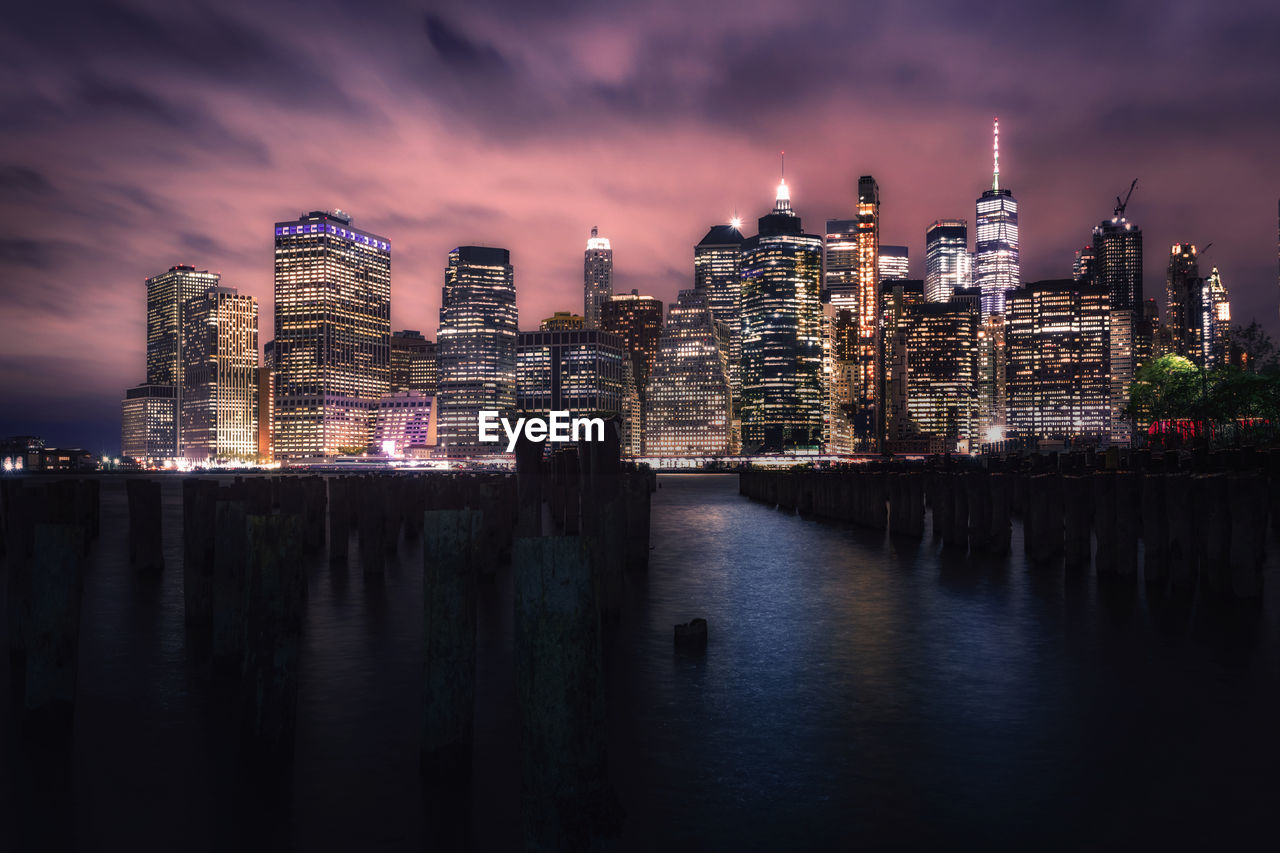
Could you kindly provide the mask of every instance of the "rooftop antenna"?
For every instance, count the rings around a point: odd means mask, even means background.
[[[1114,210],[1114,214],[1116,218],[1122,218],[1124,214],[1133,191],[1139,179],[1135,178],[1132,182],[1127,193],[1122,200],[1119,195],[1116,198],[1117,205]]]
[[[998,180],[999,178],[999,121],[997,115],[993,121],[993,177],[992,190],[999,190]]]

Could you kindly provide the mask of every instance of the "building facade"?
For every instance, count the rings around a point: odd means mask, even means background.
[[[155,463],[174,458],[177,454],[178,412],[176,387],[172,385],[151,385],[145,384],[127,390],[122,406],[121,449],[122,456],[144,463]]]
[[[169,385],[175,388],[178,417],[174,448],[170,458],[182,455],[183,442],[181,417],[183,386],[182,330],[185,324],[185,309],[191,300],[201,296],[221,283],[219,274],[197,269],[189,265],[176,265],[165,272],[146,280],[147,296],[147,358],[146,385]]]
[[[925,231],[925,297],[932,302],[947,302],[956,290],[969,288],[972,283],[972,273],[968,248],[968,233],[967,222],[963,220],[936,220]]]
[[[521,414],[545,415],[553,411],[569,411],[574,416],[615,416],[624,412],[626,351],[622,340],[618,335],[599,329],[576,330],[525,332],[519,334],[517,361],[517,408]]]
[[[715,320],[725,325],[730,336],[728,358],[730,381],[735,403],[735,418],[740,417],[740,406],[742,375],[741,368],[741,252],[744,236],[738,228],[732,225],[713,225],[694,249],[694,278],[695,288],[705,293],[708,306]]]
[[[180,414],[184,458],[195,461],[228,460],[247,462],[256,460],[258,452],[258,307],[256,299],[226,287],[216,287],[189,302],[185,310],[183,337],[183,381]]]
[[[426,456],[437,443],[436,397],[419,390],[410,389],[386,393],[379,401],[375,424],[375,437],[374,444],[377,451],[389,457]]]
[[[948,449],[966,451],[977,436],[981,409],[977,392],[979,343],[977,339],[982,325],[979,306],[974,300],[954,299],[945,303],[924,301],[906,307],[902,334],[906,350],[905,379],[906,414],[912,436],[940,436]]]
[[[593,225],[584,255],[584,318],[586,328],[599,328],[603,306],[613,294],[613,256],[610,242],[608,238],[598,236],[598,228]]]
[[[909,250],[907,246],[887,245],[879,245],[878,252],[877,270],[879,281],[909,278]]]
[[[508,250],[491,247],[461,246],[450,252],[443,291],[438,335],[440,412],[437,432],[438,446],[444,455],[455,456],[502,453],[504,445],[478,442],[478,417],[481,410],[495,410],[508,415],[516,409],[516,376],[518,321],[513,268]]]
[[[682,290],[669,311],[647,397],[645,451],[647,455],[665,458],[681,458],[715,456],[733,452],[732,396],[728,354],[732,339],[724,325],[714,318],[705,289]]]
[[[639,455],[643,452],[644,412],[648,381],[655,364],[663,326],[663,302],[651,296],[640,295],[635,289],[629,294],[616,295],[603,305],[601,329],[619,335],[628,356],[627,375],[627,397],[623,409],[623,446],[630,455]]]
[[[1109,441],[1111,426],[1111,400],[1109,318],[1109,294],[1105,288],[1068,279],[1032,282],[1011,296],[1006,317],[1006,339],[1008,351],[1008,391],[1007,414],[1009,429],[1026,437],[1097,442]]]
[[[417,330],[404,330],[392,333],[390,340],[390,369],[389,392],[395,392],[413,390],[422,392],[428,396],[436,396],[438,380],[438,357],[436,344]]]
[[[567,312],[555,312],[552,316],[543,320],[539,327],[539,331],[570,331],[581,330],[585,328],[585,320],[583,316]]]
[[[822,238],[803,232],[800,218],[792,212],[789,189],[784,180],[778,187],[774,211],[759,219],[758,234],[744,240],[742,265],[743,369],[742,440],[746,452],[773,452],[820,447],[825,417],[823,378],[821,283],[822,279]]]
[[[275,458],[287,462],[321,459],[365,449],[372,441],[377,403],[389,387],[390,339],[390,284],[391,250],[387,238],[353,227],[351,217],[341,211],[314,211],[275,225],[275,269],[274,276],[276,365],[273,440]]]

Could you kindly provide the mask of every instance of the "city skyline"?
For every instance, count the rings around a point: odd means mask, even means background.
[[[377,9],[353,31],[349,15],[323,9],[307,22],[308,33],[350,34],[321,63],[270,9],[251,15],[233,3],[216,12],[95,5],[58,30],[79,52],[50,51],[38,12],[16,17],[3,37],[13,64],[45,83],[24,86],[22,73],[4,84],[3,101],[18,118],[0,145],[0,210],[7,231],[0,263],[8,302],[0,331],[0,368],[11,399],[0,433],[33,432],[95,450],[117,445],[120,392],[142,378],[143,280],[179,263],[221,273],[223,283],[259,300],[261,317],[272,317],[271,246],[263,227],[307,210],[341,208],[395,245],[391,326],[434,332],[442,261],[454,246],[483,242],[511,249],[522,316],[533,319],[581,305],[581,242],[593,224],[612,239],[617,293],[635,289],[668,302],[693,283],[688,253],[711,222],[762,216],[777,178],[776,152],[786,148],[797,213],[812,223],[855,216],[857,176],[874,174],[881,190],[881,243],[908,246],[914,279],[924,275],[924,229],[937,218],[973,219],[973,199],[990,183],[990,117],[1001,116],[1001,181],[1018,195],[1022,282],[1068,277],[1076,251],[1135,176],[1141,180],[1127,213],[1145,232],[1144,291],[1160,294],[1169,244],[1215,244],[1205,263],[1220,268],[1239,322],[1255,318],[1275,332],[1277,166],[1268,148],[1274,121],[1266,107],[1275,65],[1266,47],[1280,22],[1264,5],[1200,14],[1190,6],[1129,8],[1124,15],[1178,51],[1155,51],[1093,28],[1077,11],[961,18],[945,10],[882,10],[831,22],[803,4],[785,11],[739,4],[729,25],[712,9],[470,10]],[[1011,45],[996,68],[975,69],[968,53],[949,61],[917,47],[956,27],[979,47],[994,37]],[[804,55],[775,80],[761,78],[747,60],[765,44]],[[839,32],[856,24],[885,34],[885,47],[854,58],[837,49]],[[1238,69],[1228,97],[1217,96],[1212,45],[1229,41]],[[1122,43],[1133,79],[1082,66],[1120,52]],[[572,81],[537,51],[565,44]],[[169,45],[166,34],[200,32],[199,47]],[[96,357],[81,359],[64,347],[67,339],[83,340]],[[410,83],[412,70],[440,83],[429,92]],[[1213,180],[1215,205],[1202,204],[1205,175]],[[719,33],[700,54],[697,30]],[[590,134],[575,116],[585,105],[592,114]],[[1058,75],[1054,63],[1069,62],[1078,73]],[[1057,35],[1048,46],[1036,34],[1051,27]],[[857,122],[827,117],[835,105]],[[658,63],[665,50],[682,62]]]

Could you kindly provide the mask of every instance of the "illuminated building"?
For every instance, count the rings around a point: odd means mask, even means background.
[[[504,452],[504,445],[478,442],[478,418],[481,410],[495,410],[506,416],[516,407],[516,366],[518,320],[513,270],[507,249],[490,247],[462,246],[450,252],[443,291],[438,334],[439,374],[439,395],[438,444],[444,455],[461,456]]]
[[[905,246],[881,245],[878,249],[877,271],[879,280],[906,279],[909,275],[909,249]]]
[[[189,265],[176,265],[165,272],[146,280],[147,294],[147,358],[146,385],[173,385],[176,394],[175,401],[177,416],[174,450],[170,457],[182,455],[183,438],[181,417],[183,386],[182,332],[187,303],[219,285],[219,274],[197,269]]]
[[[1197,363],[1203,363],[1204,346],[1203,341],[1203,280],[1199,274],[1196,247],[1192,244],[1179,243],[1172,246],[1167,270],[1166,287],[1167,304],[1166,323],[1171,351],[1191,359]]]
[[[1109,438],[1111,410],[1110,392],[1109,295],[1104,287],[1065,280],[1032,282],[1010,297],[1006,317],[1006,337],[1008,364],[1007,420],[1009,428],[1024,436],[1053,439],[1085,439],[1100,441]]]
[[[1005,319],[1003,315],[991,315],[981,319],[977,334],[976,367],[975,385],[977,394],[976,421],[974,425],[974,436],[981,441],[994,441],[1003,438],[1006,423],[1007,379],[1007,347],[1005,329]]]
[[[598,229],[593,225],[584,255],[584,313],[585,327],[593,329],[599,327],[602,314],[602,306],[613,294],[613,257],[609,238],[598,237]]]
[[[1218,269],[1214,266],[1209,276],[1204,280],[1202,292],[1202,351],[1203,365],[1210,370],[1219,367],[1227,362],[1230,344],[1230,325],[1231,317],[1228,291],[1223,284]]]
[[[258,306],[256,299],[226,287],[215,287],[188,302],[184,312],[182,385],[180,415],[183,457],[192,460],[228,460],[255,461],[258,451]]]
[[[519,333],[517,360],[517,407],[520,413],[545,415],[552,411],[569,411],[574,416],[609,416],[621,414],[624,407],[626,354],[622,340],[618,335],[599,329],[526,332]]]
[[[438,380],[438,361],[436,344],[415,330],[405,330],[392,333],[390,340],[390,372],[389,391],[393,392],[413,390],[422,392],[428,396],[436,396]]]
[[[367,448],[372,440],[376,405],[389,386],[390,291],[390,247],[386,238],[353,227],[351,217],[340,211],[312,211],[295,220],[275,223],[275,266],[274,277],[276,362],[273,446],[275,459],[286,461],[316,460]]]
[[[157,462],[177,456],[177,390],[175,386],[144,384],[127,390],[122,406],[121,450],[122,456],[144,462]]]
[[[700,288],[680,291],[676,304],[670,307],[647,397],[645,453],[650,456],[669,458],[710,456],[733,452],[732,405],[728,358],[729,335],[723,324],[715,319],[709,307],[706,292]]]
[[[1080,282],[1093,283],[1096,269],[1096,257],[1094,248],[1091,243],[1076,251],[1073,263],[1072,276],[1073,280]]]
[[[821,442],[824,426],[821,283],[822,273],[822,241],[818,236],[803,233],[800,218],[791,211],[789,189],[784,180],[779,184],[774,211],[760,218],[758,234],[744,240],[742,265],[743,371],[742,442],[748,452],[818,448]]]
[[[872,176],[861,176],[858,186],[857,228],[858,270],[858,300],[855,312],[857,327],[854,424],[857,431],[860,449],[872,449],[883,427],[877,420],[882,414],[880,403],[878,318],[879,306],[879,188]]]
[[[1143,300],[1143,245],[1141,229],[1118,213],[1112,219],[1102,221],[1093,231],[1093,258],[1090,278],[1093,282],[1107,289],[1113,308],[1139,311]]]
[[[978,339],[981,323],[979,303],[972,298],[945,302],[923,302],[908,306],[905,310],[903,336],[906,353],[905,378],[906,415],[912,436],[941,436],[948,449],[968,450],[970,441],[976,437],[980,408],[977,391],[978,365]]]
[[[694,274],[695,288],[704,292],[713,318],[726,326],[730,337],[728,356],[729,379],[734,399],[735,419],[740,417],[742,343],[741,338],[741,249],[744,238],[738,227],[732,224],[712,226],[694,250]]]
[[[963,220],[946,219],[933,222],[926,230],[925,241],[925,265],[924,292],[927,299],[934,302],[946,302],[956,290],[970,288],[972,275],[970,255],[968,251],[968,224]]]
[[[926,281],[906,279],[882,282],[880,290],[880,316],[882,349],[881,358],[881,374],[885,377],[882,398],[884,405],[885,433],[890,440],[899,441],[910,437],[911,430],[907,413],[907,340],[906,335],[910,310],[925,303]]]
[[[651,296],[639,295],[635,289],[629,294],[614,295],[602,307],[601,328],[619,336],[630,359],[626,369],[627,397],[623,406],[623,445],[631,455],[640,455],[643,450],[643,421],[648,379],[654,367],[662,331],[663,317],[663,302]]]
[[[856,352],[857,327],[854,312],[847,308],[837,308],[828,301],[823,303],[824,321],[824,371],[826,414],[823,444],[825,453],[852,453],[855,447],[855,431],[853,422],[855,381],[857,373]]]
[[[824,247],[824,260],[823,283],[824,298],[835,310],[848,309],[856,314],[859,301],[859,280],[858,219],[843,219],[839,220],[827,220]]]
[[[385,456],[398,457],[426,455],[426,451],[436,445],[437,438],[436,397],[422,391],[412,389],[386,393],[379,401],[376,414],[374,448]]]
[[[974,284],[982,294],[982,310],[984,315],[1004,313],[1006,293],[1018,287],[1020,279],[1018,224],[1018,205],[1010,190],[999,188],[999,173],[998,118],[994,125],[994,164],[992,185],[976,202]]]
[[[552,317],[544,319],[540,325],[540,331],[571,331],[580,330],[585,327],[584,317],[570,312],[555,312]]]

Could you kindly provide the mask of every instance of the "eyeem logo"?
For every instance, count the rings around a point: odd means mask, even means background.
[[[573,417],[568,410],[551,411],[547,417],[519,417],[513,425],[496,410],[480,410],[478,417],[478,435],[480,443],[496,443],[502,440],[498,432],[499,425],[507,438],[506,452],[513,452],[521,433],[532,442],[548,440],[554,443],[589,441],[604,441],[605,426],[603,418]]]

